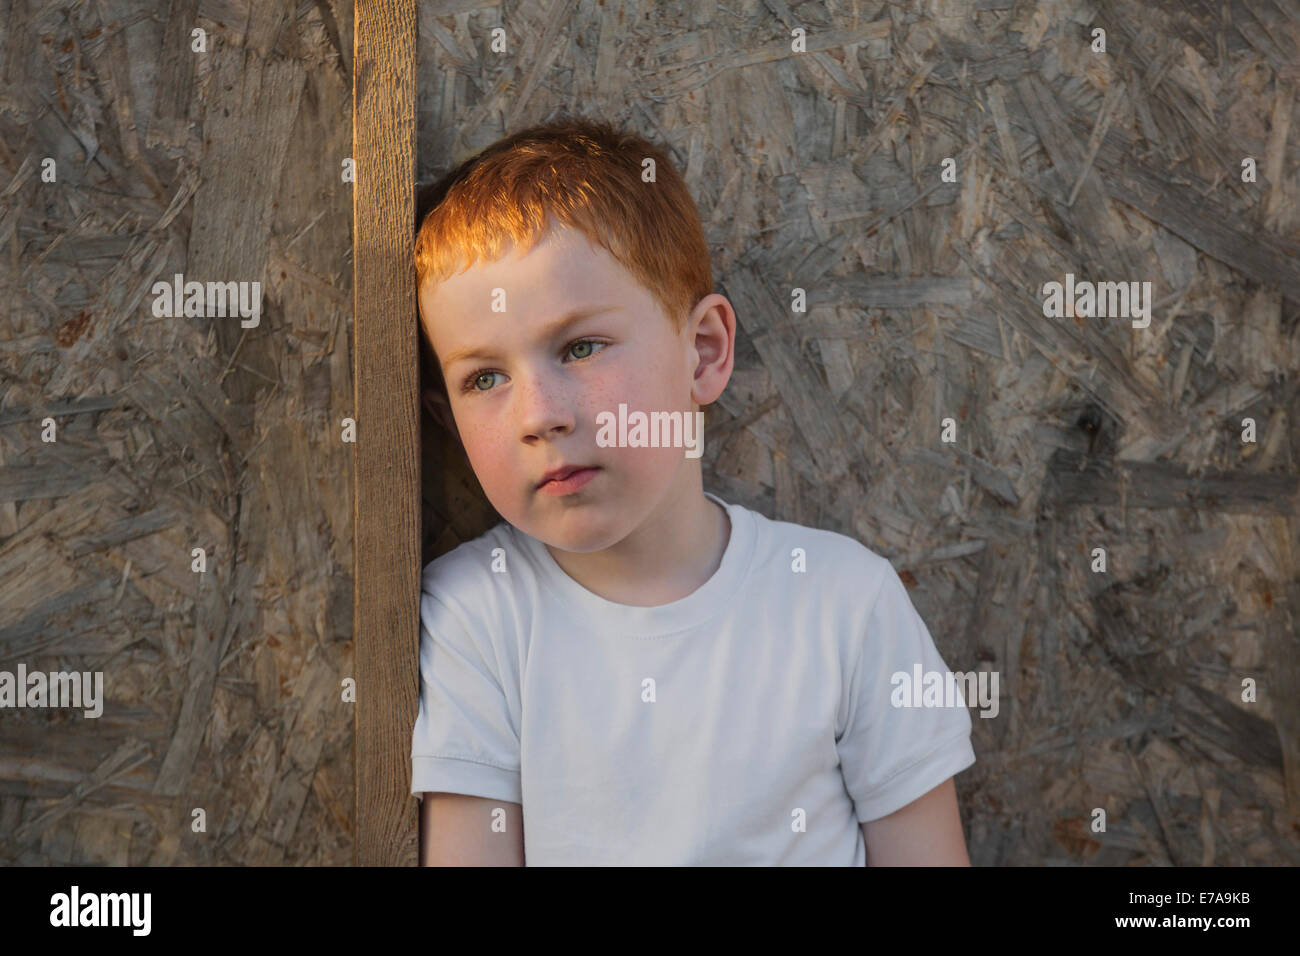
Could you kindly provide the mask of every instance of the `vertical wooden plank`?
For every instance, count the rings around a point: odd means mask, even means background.
[[[357,691],[355,721],[356,865],[418,865],[417,805],[409,793],[411,736],[418,705],[419,495],[420,481],[415,276],[413,261],[415,169],[416,15],[414,0],[356,0],[353,107],[356,180],[354,187],[354,378],[357,437],[354,453],[354,624]]]

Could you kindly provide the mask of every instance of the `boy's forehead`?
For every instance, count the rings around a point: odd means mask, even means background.
[[[467,313],[479,314],[491,311],[497,288],[506,291],[506,312],[533,306],[542,311],[551,311],[556,304],[566,304],[578,299],[625,299],[636,282],[607,251],[592,242],[581,232],[567,227],[552,227],[529,251],[521,253],[518,247],[508,245],[504,255],[493,261],[480,261],[440,282],[427,281],[420,293],[420,303],[429,320],[440,327]],[[526,301],[517,301],[522,294]]]
[[[494,281],[506,275],[517,283],[533,280],[543,283],[559,274],[570,272],[582,273],[604,266],[617,266],[613,259],[601,248],[579,231],[564,226],[551,226],[528,248],[524,245],[515,245],[507,240],[502,255],[494,261],[480,260],[464,272],[462,276],[477,276]]]

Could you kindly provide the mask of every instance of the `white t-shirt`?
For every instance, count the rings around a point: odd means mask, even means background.
[[[975,762],[966,707],[892,707],[891,674],[947,670],[890,562],[848,536],[779,521],[710,495],[731,517],[730,538],[718,570],[694,593],[663,606],[639,607],[613,603],[584,588],[558,566],[542,543],[505,523],[427,564],[422,577],[419,711],[412,742],[412,793],[443,791],[523,804],[526,865],[865,865],[865,846],[858,823],[889,815]]]

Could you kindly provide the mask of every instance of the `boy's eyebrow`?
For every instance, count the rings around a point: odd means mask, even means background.
[[[538,336],[543,339],[553,338],[567,328],[589,317],[615,310],[618,306],[610,305],[590,305],[572,309],[545,327]],[[496,358],[495,353],[488,348],[471,347],[451,351],[442,362],[442,369],[447,369],[459,361],[473,358],[486,360]]]

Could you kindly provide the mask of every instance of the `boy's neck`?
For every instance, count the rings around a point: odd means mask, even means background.
[[[612,602],[634,606],[659,606],[687,597],[710,579],[719,567],[731,535],[731,521],[724,508],[704,495],[697,473],[693,490],[685,495],[681,505],[674,498],[648,517],[645,523],[615,545],[602,551],[587,553],[566,552],[544,545],[562,570],[588,590]]]

